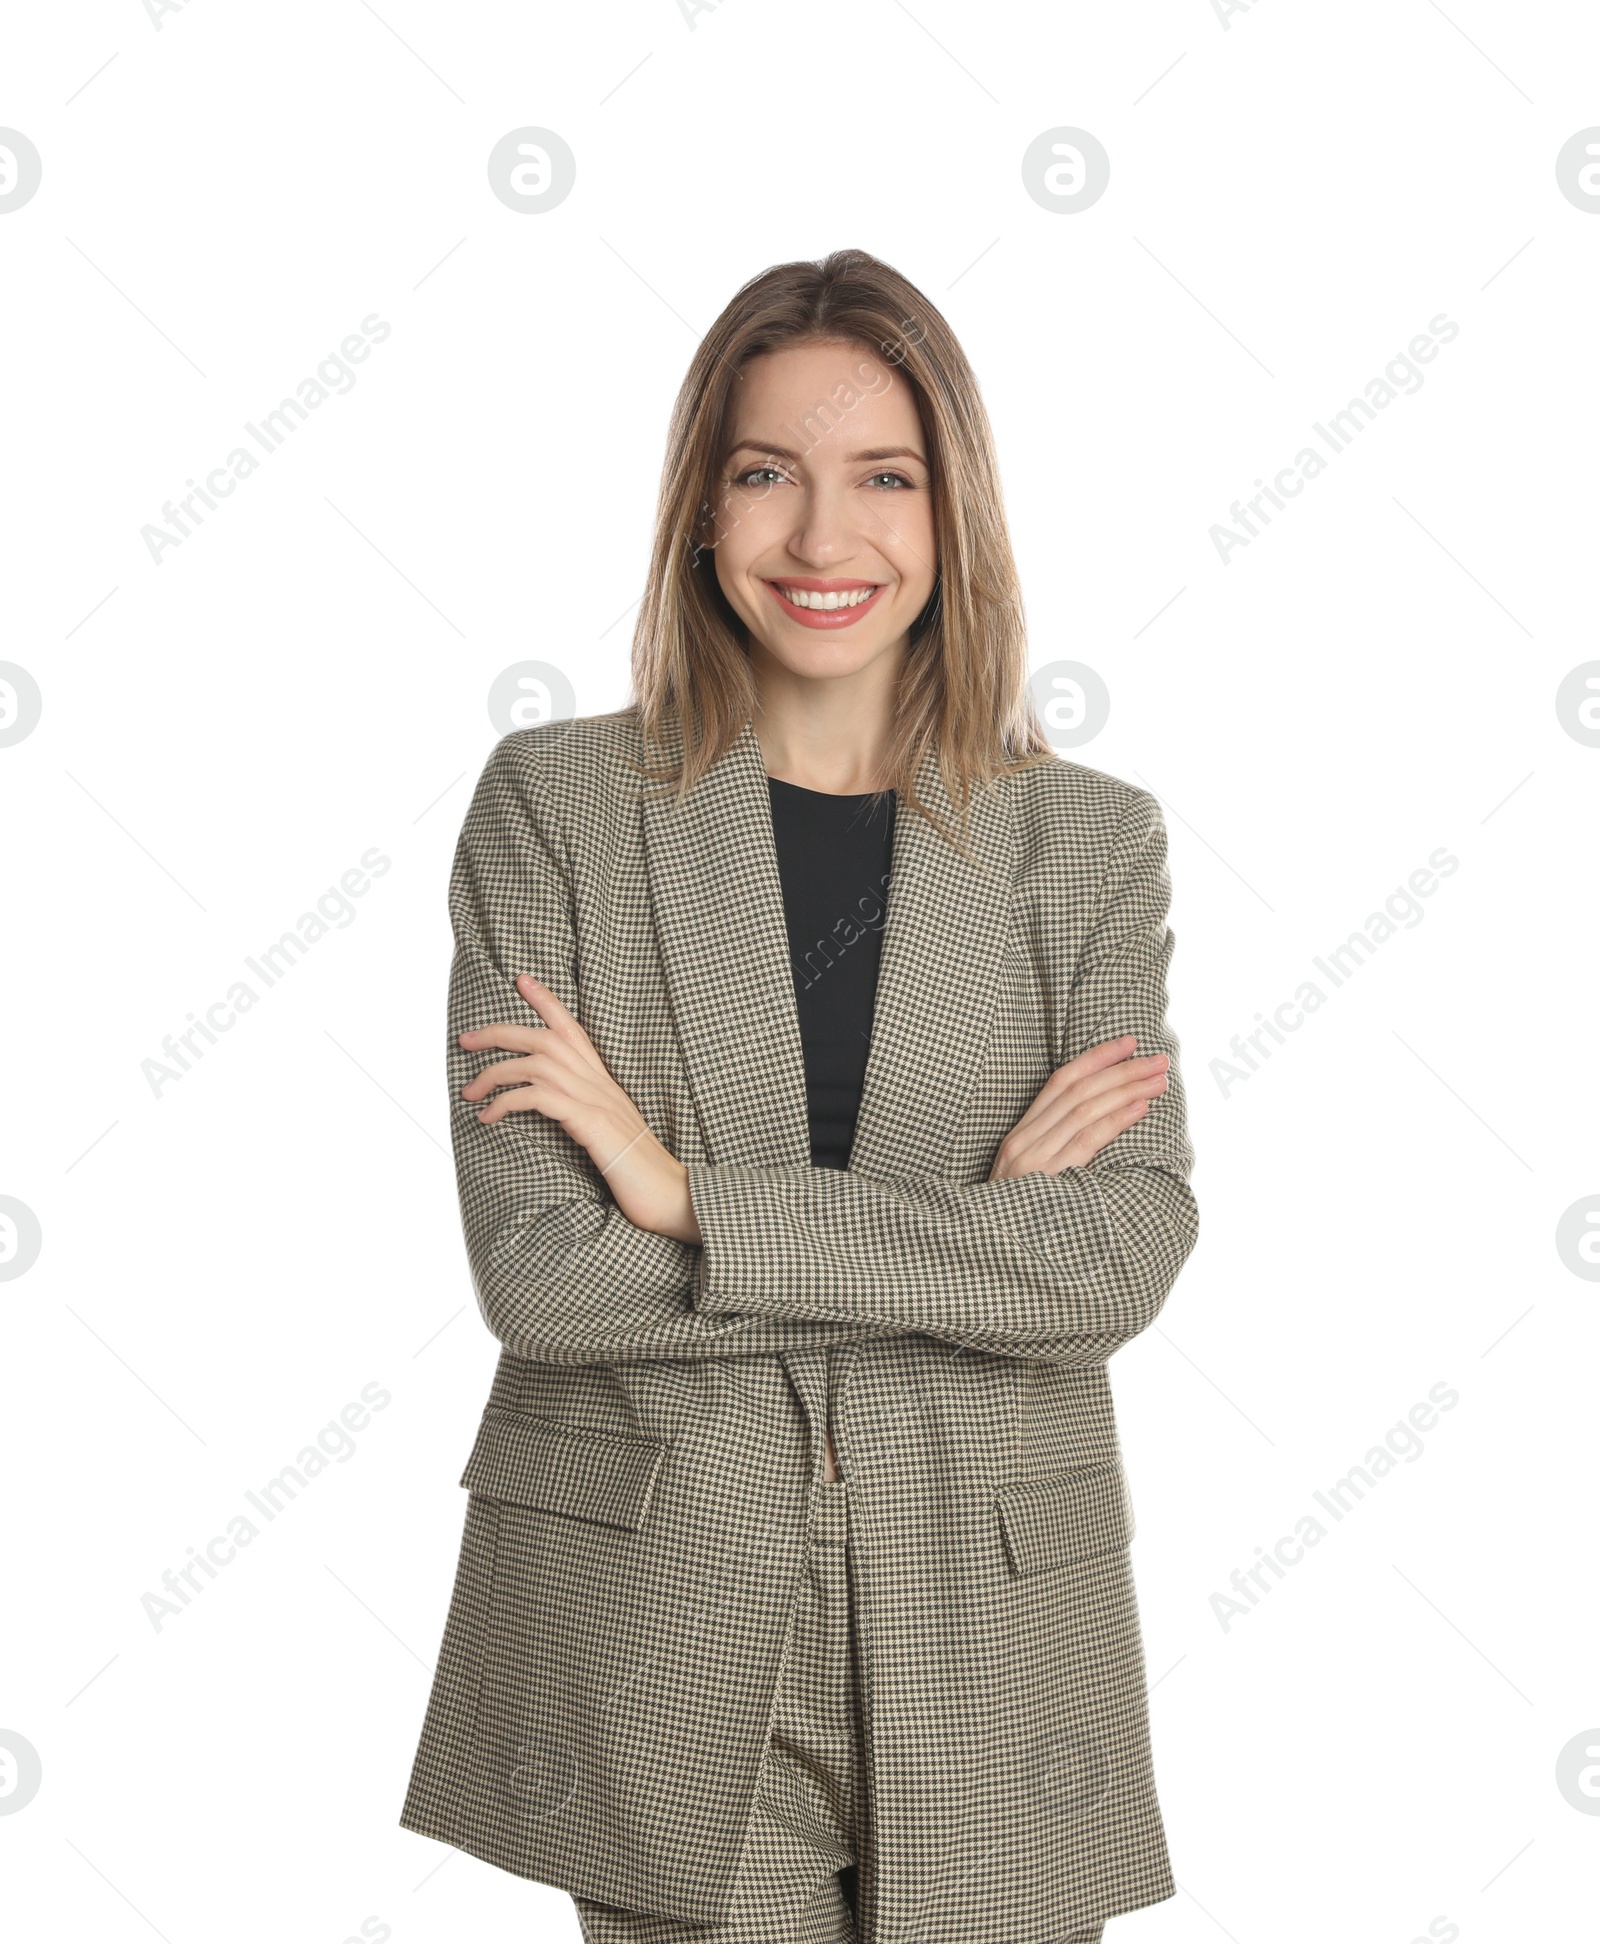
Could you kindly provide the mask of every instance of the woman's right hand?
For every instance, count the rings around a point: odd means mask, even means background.
[[[1038,1172],[1057,1174],[1070,1166],[1083,1166],[1146,1113],[1150,1099],[1166,1090],[1169,1059],[1165,1054],[1135,1058],[1136,1036],[1128,1035],[1087,1050],[1055,1071],[1001,1145],[989,1179],[994,1180]]]

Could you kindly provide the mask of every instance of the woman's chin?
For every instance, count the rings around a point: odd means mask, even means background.
[[[842,677],[865,670],[894,647],[898,637],[892,627],[874,626],[870,634],[843,633],[831,634],[799,629],[755,630],[746,626],[746,653],[755,645],[759,650],[756,660],[776,665],[794,676]]]

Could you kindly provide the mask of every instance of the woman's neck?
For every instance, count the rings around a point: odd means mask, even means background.
[[[757,694],[754,725],[768,774],[797,786],[839,795],[864,794],[882,788],[892,726],[899,658],[886,658],[849,676],[837,678],[805,676],[753,656]]]

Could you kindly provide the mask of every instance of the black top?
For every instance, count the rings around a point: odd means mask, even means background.
[[[890,877],[895,798],[891,792],[875,802],[873,795],[832,795],[768,778],[772,821],[783,893],[806,1078],[812,1163],[842,1169],[848,1165],[868,1057]]]

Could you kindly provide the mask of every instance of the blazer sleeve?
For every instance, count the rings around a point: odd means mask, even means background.
[[[753,1315],[731,1318],[697,1312],[691,1283],[702,1254],[698,1246],[641,1229],[624,1216],[588,1153],[554,1121],[532,1110],[516,1112],[489,1126],[477,1119],[483,1103],[463,1100],[460,1089],[504,1052],[469,1051],[458,1044],[459,1033],[508,1019],[544,1031],[538,1016],[514,987],[518,973],[532,971],[582,1020],[570,856],[553,799],[536,757],[519,731],[495,745],[478,783],[456,847],[448,893],[454,948],[449,984],[447,1065],[453,1150],[464,1235],[480,1312],[495,1335],[510,1352],[538,1362],[578,1363],[756,1354],[895,1332],[877,1319],[797,1320]]]
[[[1084,1166],[969,1185],[930,1175],[868,1176],[857,1172],[689,1163],[690,1193],[703,1236],[693,1299],[701,1313],[876,1320],[983,1350],[1074,1365],[1099,1363],[1156,1319],[1199,1232],[1177,1038],[1167,1021],[1166,975],[1173,948],[1165,826],[1159,804],[1149,792],[1135,791],[1118,824],[1085,946],[1070,976],[1056,1065],[1097,1044],[1133,1033],[1139,1054],[1168,1054],[1168,1085],[1140,1119]]]

